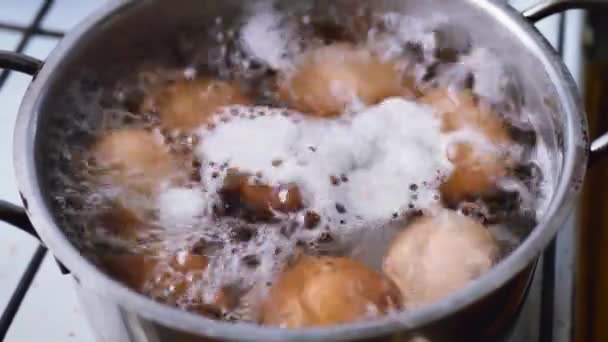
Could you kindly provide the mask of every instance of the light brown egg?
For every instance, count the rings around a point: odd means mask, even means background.
[[[371,51],[348,44],[335,44],[306,52],[300,59],[293,71],[284,73],[280,78],[278,88],[279,98],[298,111],[321,117],[331,117],[339,115],[357,100],[367,105],[375,104],[388,97],[401,95],[404,91],[400,71],[395,63],[383,61]]]
[[[455,165],[455,169],[449,178],[442,186],[441,190],[445,200],[450,203],[464,199],[469,196],[482,195],[492,191],[496,185],[496,181],[505,175],[509,162],[504,149],[512,144],[508,131],[498,115],[482,104],[477,103],[471,94],[464,93],[456,94],[443,89],[438,89],[430,92],[420,99],[422,103],[431,105],[440,116],[442,120],[442,132],[450,133],[465,129],[470,129],[475,131],[487,141],[454,143],[451,147],[449,158]]]
[[[274,187],[262,184],[252,184],[250,175],[233,171],[229,171],[227,177],[225,178],[223,187],[220,192],[230,215],[242,215],[255,220],[268,220],[274,217],[274,211],[286,213],[295,212],[303,208],[303,200],[299,188],[294,184],[288,184],[284,186]]]
[[[346,323],[378,317],[399,306],[400,298],[397,288],[381,274],[371,271],[359,262],[346,258],[302,256],[295,265],[284,272],[272,288],[263,306],[262,313],[262,323],[268,325],[278,325],[290,328],[298,328]]]
[[[93,155],[97,164],[101,169],[100,180],[107,185],[128,187],[132,190],[147,192],[153,189],[162,182],[170,179],[179,173],[175,163],[168,150],[152,133],[142,129],[122,129],[111,131],[100,138],[93,149]]]
[[[404,306],[413,308],[432,303],[461,288],[490,269],[496,261],[498,256],[498,246],[490,232],[482,225],[470,218],[449,210],[445,210],[435,217],[426,217],[419,219],[403,230],[393,243],[385,257],[383,264],[384,271],[400,288]]]
[[[185,130],[195,129],[209,122],[210,118],[224,106],[241,104],[245,106],[253,102],[245,96],[237,85],[226,81],[206,79],[198,79],[196,80],[182,80],[169,84],[144,101],[142,110],[158,112],[163,126],[170,129]]]

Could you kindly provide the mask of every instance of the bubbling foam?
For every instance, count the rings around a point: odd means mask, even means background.
[[[447,159],[446,144],[440,132],[440,123],[430,107],[400,98],[392,98],[342,121],[311,120],[298,114],[284,116],[282,110],[260,107],[254,109],[234,107],[228,110],[239,112],[236,117],[225,123],[221,117],[212,131],[200,131],[201,144],[197,152],[199,159],[216,165],[225,164],[240,171],[258,175],[259,181],[274,186],[292,183],[298,185],[304,194],[307,207],[335,220],[346,219],[352,222],[378,220],[415,208],[427,208],[437,204],[439,197],[437,189],[442,179],[450,174],[451,164]],[[221,181],[210,179],[211,188],[221,188]],[[247,111],[253,111],[255,116],[250,118]]]
[[[284,18],[277,11],[268,10],[255,15],[245,24],[241,30],[241,42],[249,53],[256,59],[266,64],[275,69],[280,69],[288,66],[290,62],[288,56],[294,49],[292,38],[294,34],[291,28],[287,28],[283,27]]]

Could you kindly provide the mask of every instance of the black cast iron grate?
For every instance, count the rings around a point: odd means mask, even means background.
[[[539,342],[551,342],[554,338],[553,334],[554,300],[555,290],[556,244],[554,240],[544,254],[543,268],[536,272],[542,272],[541,311],[539,322]],[[39,245],[33,255],[0,318],[0,342],[4,340],[11,325],[46,255],[47,250],[43,245]],[[64,32],[42,28],[41,24],[55,4],[55,0],[42,0],[32,21],[27,25],[22,26],[0,21],[0,31],[21,33],[22,37],[14,51],[23,52],[33,38],[38,37],[63,38]],[[558,50],[563,55],[564,26],[565,16],[561,15],[560,24],[560,30]],[[11,72],[12,71],[0,69],[0,90],[1,92]]]

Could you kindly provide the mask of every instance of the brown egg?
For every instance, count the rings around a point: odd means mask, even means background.
[[[497,181],[506,174],[509,163],[504,156],[491,153],[486,153],[478,151],[471,144],[460,144],[456,146],[450,159],[455,165],[453,172],[445,183],[441,185],[440,189],[444,199],[448,203],[454,203],[469,197],[486,194],[495,189]]]
[[[150,276],[154,271],[158,263],[158,258],[150,256],[138,255],[107,255],[99,258],[101,266],[111,276],[122,282],[129,287],[137,291],[142,291],[145,284]]]
[[[170,129],[187,130],[194,129],[207,123],[210,119],[221,107],[239,104],[245,105],[253,103],[241,91],[237,85],[226,81],[203,79],[196,80],[182,80],[168,85],[144,101],[142,110],[159,112],[162,125]]]
[[[358,321],[377,317],[397,308],[400,302],[399,290],[390,281],[380,274],[372,271],[359,262],[346,258],[302,256],[295,265],[284,272],[272,288],[262,308],[262,323],[268,325],[278,325],[290,328],[299,328],[315,326],[323,326]]]
[[[124,282],[130,287],[138,291],[144,291],[145,288],[154,288],[158,286],[180,288],[175,295],[182,295],[185,289],[188,285],[186,280],[183,276],[190,272],[204,271],[208,265],[207,257],[184,252],[167,259],[158,256],[144,255],[118,255],[104,256],[101,261],[103,266],[111,275]]]
[[[496,241],[488,230],[482,225],[470,218],[449,210],[445,210],[435,217],[426,217],[419,219],[406,228],[396,239],[393,243],[384,259],[383,266],[384,271],[400,288],[404,306],[413,308],[432,303],[461,288],[490,269],[496,261],[498,256],[498,249]]]
[[[202,294],[196,293],[196,286],[202,281],[202,274],[208,266],[208,257],[185,252],[181,252],[169,258],[164,258],[156,256],[134,255],[119,255],[105,256],[100,258],[102,268],[112,276],[121,281],[134,290],[151,296],[164,303],[180,306],[187,310],[197,312],[204,315],[216,316],[218,311],[225,311],[235,306],[234,296],[226,289],[220,289],[211,303],[204,300]],[[184,301],[187,296],[188,300]]]
[[[101,214],[99,221],[103,227],[114,235],[125,240],[135,240],[137,237],[139,232],[143,226],[143,221],[135,212],[120,205],[114,205],[107,211]]]
[[[241,191],[243,201],[258,210],[265,210],[272,209],[283,212],[292,212],[300,210],[302,207],[302,202],[301,195],[297,186],[292,184],[282,187],[272,187],[265,185],[259,185],[243,184]]]
[[[184,309],[210,318],[221,319],[225,313],[237,307],[239,302],[238,293],[229,287],[225,287],[219,289],[211,302],[206,301],[200,296],[195,297]]]
[[[358,100],[367,105],[375,104],[388,97],[401,95],[404,91],[401,79],[401,74],[395,63],[383,61],[371,51],[348,44],[335,44],[306,52],[296,65],[294,71],[283,74],[279,81],[278,91],[279,98],[298,111],[321,117],[331,117],[339,115],[354,102]]]
[[[177,169],[176,165],[165,146],[156,139],[152,133],[142,129],[123,129],[112,131],[101,137],[94,147],[93,155],[97,164],[102,170],[101,174],[99,179],[104,183],[114,186],[125,186],[133,190],[148,192],[156,187],[160,183],[176,175]]]
[[[220,193],[226,205],[228,215],[243,215],[251,218],[255,220],[268,220],[274,217],[274,211],[286,213],[298,211],[303,208],[303,203],[301,194],[298,187],[293,184],[288,184],[284,186],[274,187],[261,184],[252,184],[250,175],[236,171],[229,171],[224,181],[224,185]]]
[[[495,188],[497,180],[505,175],[509,162],[504,149],[512,144],[508,131],[498,115],[482,104],[477,103],[472,95],[465,93],[455,94],[443,89],[438,89],[430,92],[420,99],[422,103],[431,105],[442,118],[442,130],[445,134],[465,129],[471,129],[484,136],[487,142],[472,143],[465,142],[453,144],[448,158],[455,164],[455,169],[449,178],[442,186],[441,190],[445,200],[450,203],[458,201],[470,196],[481,195],[490,192]]]

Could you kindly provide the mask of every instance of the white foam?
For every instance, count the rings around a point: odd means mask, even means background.
[[[504,65],[500,61],[494,53],[487,49],[478,47],[472,50],[470,54],[462,57],[460,63],[462,69],[470,71],[475,77],[475,81],[474,90],[476,94],[491,100],[499,102],[505,100],[505,89],[509,82]]]
[[[368,35],[368,44],[376,48],[384,56],[388,58],[392,58],[400,56],[403,52],[405,43],[410,42],[414,42],[420,44],[424,53],[430,58],[432,55],[432,51],[436,46],[436,39],[433,31],[439,25],[445,22],[445,18],[437,15],[422,19],[405,16],[399,13],[392,12],[384,14],[382,18],[383,28],[381,29],[372,28]]]
[[[337,203],[343,204],[350,216],[359,216],[368,220],[389,219],[393,213],[406,209],[410,203],[424,208],[436,202],[439,177],[448,175],[451,169],[439,123],[430,108],[401,98],[391,98],[354,116],[349,121],[337,121],[315,120],[281,116],[275,109],[259,108],[268,114],[253,119],[240,118],[221,124],[210,132],[201,132],[203,142],[197,152],[199,158],[217,164],[225,163],[244,172],[261,173],[263,181],[273,185],[292,183],[298,184],[303,193],[307,206],[327,215],[335,215]],[[330,180],[331,176],[339,177],[344,174],[349,180],[336,187]],[[282,160],[279,167],[272,166],[274,160]],[[409,189],[413,183],[418,187],[416,193]]]
[[[197,223],[204,212],[206,205],[203,195],[200,190],[196,189],[182,188],[168,188],[160,193],[158,197],[158,203],[160,222],[165,229],[171,229],[188,228]]]
[[[278,169],[272,167],[272,161],[278,159],[287,160],[291,153],[290,148],[297,138],[299,129],[290,119],[280,115],[258,117],[254,120],[246,118],[240,118],[219,126],[215,129],[209,137],[205,138],[205,143],[201,146],[204,148],[202,160],[210,160],[220,163],[228,162],[232,166],[254,173],[259,171],[272,178]]]
[[[290,33],[287,28],[281,27],[282,15],[271,10],[262,11],[251,17],[243,27],[241,31],[241,40],[246,49],[257,59],[275,69],[280,69],[288,63],[287,57],[289,49],[289,39]]]
[[[447,144],[440,133],[439,122],[433,115],[431,108],[400,99],[389,99],[379,106],[371,108],[356,118],[352,124],[357,136],[368,138],[367,144],[377,149],[367,165],[354,171],[347,186],[348,196],[347,202],[355,208],[355,212],[374,218],[381,218],[403,210],[405,205],[414,204],[419,208],[427,208],[436,203],[436,191],[440,182],[438,177],[448,175],[451,170],[451,164],[447,159]],[[413,183],[418,187],[416,201],[410,188]]]

